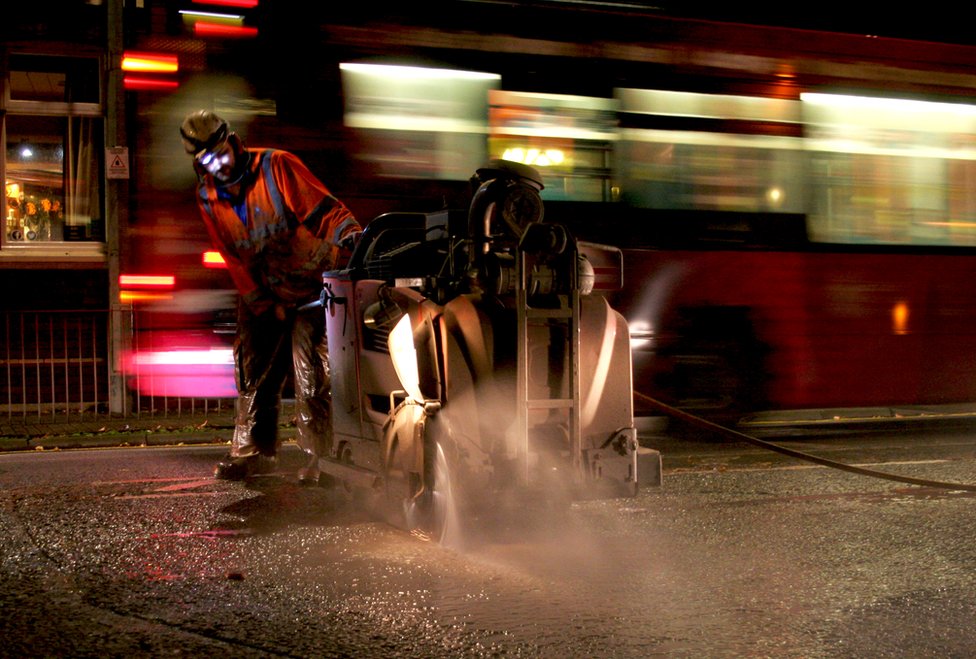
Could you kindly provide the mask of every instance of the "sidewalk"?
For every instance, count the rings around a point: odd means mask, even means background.
[[[59,416],[47,415],[11,415],[0,417],[0,451],[88,448],[124,446],[155,446],[197,443],[230,443],[233,434],[234,416],[231,410],[220,410],[207,413],[156,415],[145,414],[126,417],[86,415]],[[283,403],[281,413],[280,437],[284,440],[294,438],[293,407]]]
[[[938,405],[912,405],[884,407],[803,409],[759,412],[744,417],[736,426],[741,431],[753,434],[773,434],[806,431],[819,432],[842,429],[863,429],[871,427],[893,428],[902,427],[910,428],[925,425],[948,427],[971,427],[976,425],[976,402]]]
[[[183,444],[230,443],[233,434],[234,415],[231,410],[223,409],[218,411],[162,415],[145,414],[127,417],[19,414],[0,416],[0,451],[61,449],[127,446],[157,446]],[[789,410],[760,412],[744,417],[735,427],[750,435],[770,437],[853,429],[915,427],[928,424],[944,427],[976,428],[976,404],[957,405]],[[295,438],[294,401],[282,401],[280,436],[284,441]],[[666,433],[667,421],[663,416],[636,417],[635,422],[641,435]]]

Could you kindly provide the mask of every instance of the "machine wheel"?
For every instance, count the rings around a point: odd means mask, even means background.
[[[455,450],[454,440],[446,420],[439,416],[426,419],[424,443],[423,474],[413,474],[415,495],[404,500],[404,510],[407,527],[411,532],[445,545],[457,545],[460,539],[461,519],[458,509],[460,502],[460,486],[457,476],[456,461],[452,458]]]

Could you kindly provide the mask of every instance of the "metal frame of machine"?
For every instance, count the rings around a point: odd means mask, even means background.
[[[440,538],[479,506],[514,493],[529,491],[580,498],[636,495],[638,485],[660,485],[660,454],[639,446],[634,422],[629,335],[625,319],[610,307],[599,291],[621,285],[622,257],[618,249],[575,240],[563,226],[543,221],[542,182],[535,169],[507,161],[492,161],[471,179],[477,186],[468,212],[389,213],[368,224],[346,268],[324,274],[321,304],[324,308],[332,374],[332,451],[319,462],[324,473],[393,501],[405,525]]]

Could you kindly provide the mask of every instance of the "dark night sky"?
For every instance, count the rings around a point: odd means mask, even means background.
[[[895,3],[823,2],[767,4],[760,5],[732,1],[720,3],[664,2],[645,2],[637,4],[658,8],[663,14],[728,22],[783,26],[839,32],[972,45],[976,43],[976,26],[969,16],[965,3],[928,2],[924,3]]]
[[[956,1],[900,2],[872,3],[853,0],[816,0],[808,2],[793,2],[781,0],[777,3],[734,0],[703,2],[684,0],[460,0],[471,7],[490,5],[529,6],[583,10],[649,13],[682,18],[694,18],[714,21],[779,26],[847,33],[972,45],[976,43],[976,26],[969,16],[968,4]]]

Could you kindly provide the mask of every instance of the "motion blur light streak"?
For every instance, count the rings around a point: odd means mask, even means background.
[[[185,24],[192,27],[195,35],[204,37],[208,36],[217,37],[240,38],[257,36],[258,28],[244,25],[245,16],[241,14],[229,14],[207,11],[179,10]],[[227,6],[246,6],[223,3]]]
[[[126,90],[137,91],[156,91],[173,90],[179,87],[178,81],[128,76],[124,76],[123,81],[123,85]]]
[[[234,360],[232,347],[181,347],[165,348],[165,338],[158,342],[164,346],[159,349],[132,351],[126,360],[126,374],[134,388],[143,395],[200,398],[231,398],[237,395],[233,371]]]
[[[164,302],[172,299],[172,295],[168,293],[163,293],[144,291],[120,291],[119,296],[120,303],[125,304],[130,304],[144,302]]]
[[[225,260],[219,252],[213,250],[210,250],[203,252],[202,259],[203,265],[208,268],[226,268],[227,266]]]
[[[646,89],[619,88],[614,93],[626,112],[664,116],[703,118],[721,118],[748,121],[762,121],[794,124],[802,120],[795,100],[723,94],[715,94]]]
[[[652,326],[648,323],[641,320],[634,320],[629,323],[630,342],[632,350],[638,350],[651,347],[653,343],[655,333]]]
[[[158,53],[150,53],[130,51],[126,51],[123,55],[121,66],[122,70],[126,71],[150,73],[176,73],[179,69],[177,56]]]
[[[894,306],[892,310],[892,319],[893,333],[897,335],[905,335],[909,333],[908,325],[909,315],[909,305],[904,301],[899,301]]]
[[[152,275],[130,274],[121,274],[119,277],[119,285],[124,288],[130,287],[143,288],[173,288],[175,285],[175,275]]]
[[[545,149],[544,151],[536,148],[514,148],[505,150],[502,159],[542,167],[547,167],[562,164],[565,158],[563,151],[559,149]]]
[[[500,80],[501,76],[497,74],[473,71],[410,66],[402,65],[385,65],[350,63],[340,63],[340,70],[353,72],[385,78],[400,79],[480,80]]]
[[[356,156],[379,177],[465,180],[488,159],[485,137],[487,130],[487,93],[502,82],[500,74],[466,70],[341,62],[339,66],[342,79],[345,125],[355,131],[357,140],[362,146]]]
[[[243,23],[244,16],[239,14],[227,14],[208,12],[184,10],[180,10],[180,14],[183,16],[185,21],[191,22],[198,19],[202,19],[222,24],[232,24],[239,25]]]
[[[802,102],[841,108],[855,108],[870,111],[884,110],[902,113],[907,112],[926,114],[935,112],[952,114],[970,117],[976,116],[976,106],[959,103],[949,103],[903,99],[834,94],[812,93],[804,93],[799,96]]]
[[[129,72],[160,74],[176,74],[179,69],[178,56],[169,54],[133,51],[124,51],[121,65],[122,71]],[[171,79],[124,75],[123,80],[123,88],[130,91],[160,91],[176,89],[180,84],[176,81]]]
[[[119,301],[123,304],[130,304],[138,302],[156,302],[171,299],[172,295],[168,292],[175,288],[175,275],[143,275],[121,274],[119,278],[119,284],[122,289],[119,294]]]
[[[194,24],[194,31],[197,36],[233,37],[245,38],[258,36],[258,28],[245,26],[225,25],[203,21],[199,21]]]
[[[134,353],[132,362],[141,366],[164,365],[210,365],[233,364],[233,351],[229,348],[211,348],[203,350],[178,350]]]
[[[255,8],[259,5],[259,0],[191,0],[197,4],[202,4],[222,6],[233,7],[247,9]]]

